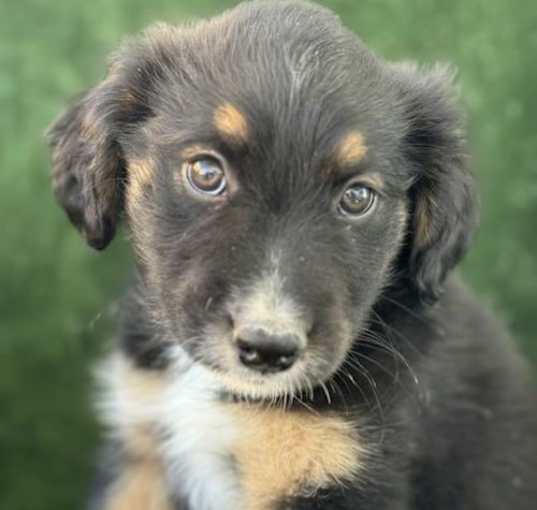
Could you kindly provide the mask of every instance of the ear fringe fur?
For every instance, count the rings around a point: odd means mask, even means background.
[[[438,298],[447,274],[464,256],[477,223],[477,201],[475,197],[473,178],[468,169],[468,157],[464,135],[462,115],[457,105],[457,88],[454,84],[456,72],[452,66],[437,64],[430,68],[419,68],[416,64],[402,63],[393,66],[400,105],[405,117],[407,129],[403,141],[405,152],[415,168],[415,181],[410,190],[413,210],[413,220],[409,236],[408,263],[412,281],[421,300],[425,302],[433,302]]]

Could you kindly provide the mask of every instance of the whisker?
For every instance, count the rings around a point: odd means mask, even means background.
[[[350,359],[352,360],[355,356],[366,360],[377,367],[380,370],[392,378],[393,381],[395,382],[399,381],[399,372],[398,367],[395,372],[392,372],[381,363],[376,360],[372,357],[365,354],[359,351],[354,351],[350,353]]]
[[[326,385],[323,381],[319,379],[318,382],[318,383],[323,391],[327,399],[328,404],[331,405],[332,402],[330,394],[328,389]]]
[[[415,311],[405,305],[399,301],[384,294],[381,298],[396,306],[406,313],[424,324],[428,324],[428,322],[425,318],[421,316]]]
[[[408,371],[416,385],[420,384],[419,383],[419,379],[416,373],[406,358],[393,344],[388,342],[380,336],[376,335],[371,332],[366,332],[362,334],[361,343],[367,345],[372,345],[384,350],[390,353],[402,363]]]
[[[385,421],[385,416],[380,397],[379,396],[377,387],[376,382],[372,376],[362,364],[355,360],[352,361],[348,359],[345,361],[352,367],[360,373],[367,381],[371,389],[376,406],[378,409],[380,418],[382,423],[386,422]],[[368,402],[367,396],[365,398],[366,402]],[[355,383],[358,388],[359,384]]]

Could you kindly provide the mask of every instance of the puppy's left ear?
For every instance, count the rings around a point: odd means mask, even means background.
[[[467,155],[460,113],[458,109],[453,81],[454,73],[450,68],[438,66],[429,71],[422,71],[411,65],[401,65],[395,67],[400,96],[400,104],[404,111],[406,131],[403,141],[403,148],[414,169],[415,180],[410,192],[412,218],[410,227],[407,263],[410,271],[410,278],[421,300],[430,303],[437,300],[448,272],[461,260],[467,249],[477,223],[477,206],[472,176],[467,168]]]

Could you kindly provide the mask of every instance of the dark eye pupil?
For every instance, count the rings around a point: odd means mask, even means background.
[[[374,195],[371,189],[365,186],[355,185],[346,189],[343,194],[340,205],[344,212],[355,215],[365,213],[371,206],[374,199]]]
[[[208,158],[195,161],[189,165],[187,176],[192,186],[199,191],[211,194],[220,194],[225,188],[225,178],[224,173],[218,162]]]

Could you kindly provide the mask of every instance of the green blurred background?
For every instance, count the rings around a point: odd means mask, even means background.
[[[48,155],[41,134],[70,97],[103,77],[105,57],[125,35],[137,32],[148,23],[160,19],[174,22],[215,13],[236,1],[187,0],[0,0],[0,479],[0,510],[81,509],[92,470],[97,428],[90,409],[92,364],[112,334],[121,287],[127,277],[129,253],[122,234],[105,253],[98,254],[85,247],[53,201],[48,182]],[[537,364],[537,275],[537,128],[537,7],[534,0],[448,0],[327,0],[322,3],[334,9],[372,47],[389,59],[412,58],[423,62],[450,61],[458,66],[463,99],[469,112],[469,128],[482,195],[482,228],[462,271],[476,290],[509,324],[527,355]]]

